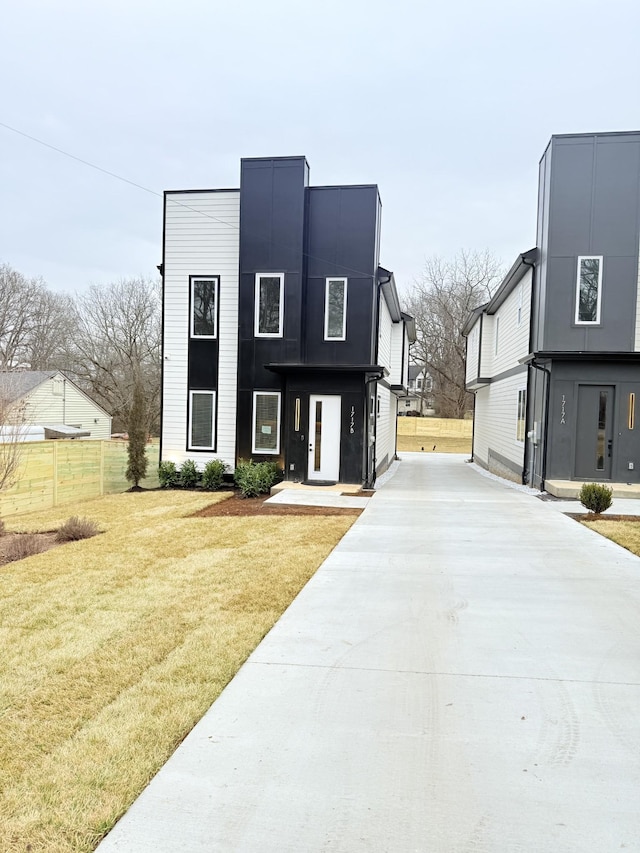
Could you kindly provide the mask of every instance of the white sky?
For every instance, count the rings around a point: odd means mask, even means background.
[[[311,184],[378,183],[383,201],[383,265],[394,270],[401,289],[414,281],[427,255],[451,256],[461,248],[491,250],[506,264],[534,244],[538,161],[552,133],[639,129],[640,121],[639,0],[482,0],[383,0],[247,0],[235,3],[216,0],[111,0],[99,4],[85,0],[3,0],[1,6],[0,121],[161,194],[166,189],[239,186],[239,157],[305,154],[311,166]],[[130,275],[154,275],[161,258],[162,199],[91,169],[0,127],[0,259],[27,275],[42,276],[52,289],[74,291]]]

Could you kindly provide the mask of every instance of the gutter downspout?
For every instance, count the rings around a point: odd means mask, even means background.
[[[534,358],[531,362],[531,366],[538,370],[542,371],[546,375],[545,392],[545,403],[543,435],[543,452],[540,490],[544,491],[546,475],[547,459],[547,442],[549,419],[550,386],[551,380],[551,372],[548,368],[536,363]],[[535,475],[535,471],[532,473]]]
[[[375,394],[373,411],[374,443],[374,454],[372,462],[372,472],[369,471],[369,423],[371,419],[368,409],[370,401],[370,395],[369,386],[383,377],[375,375],[365,380],[365,413],[367,417],[365,436],[365,448],[364,452],[365,462],[365,481],[364,488],[373,490],[376,477],[377,426],[377,393]],[[380,313],[381,285],[389,283],[392,278],[391,274],[383,281],[377,279],[377,268],[374,274],[375,290],[375,310],[376,314],[375,331],[375,342],[374,363],[378,364],[378,351],[380,331]]]
[[[523,468],[521,477],[522,484],[526,484],[529,471],[530,455],[532,460],[530,483],[535,475],[535,445],[533,445],[533,453],[531,453],[531,443],[527,437],[532,423],[533,396],[530,392],[530,371],[527,369],[527,392],[525,422],[525,446],[523,462]],[[536,267],[534,261],[529,262],[523,255],[522,260],[523,264],[531,268],[532,274],[530,308],[529,335],[529,341],[528,352],[534,352],[533,339],[534,315],[535,286],[536,282]],[[543,463],[546,458],[546,432],[545,435],[545,453]]]

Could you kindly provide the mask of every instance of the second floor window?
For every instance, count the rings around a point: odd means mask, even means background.
[[[346,337],[347,278],[327,278],[325,294],[325,327],[324,334],[325,340],[345,341]]]
[[[258,273],[255,280],[255,337],[282,337],[283,327],[284,273],[278,273],[262,274]]]
[[[600,311],[602,276],[602,256],[580,256],[578,260],[576,307],[576,316],[575,320],[576,324],[600,323]]]
[[[191,282],[191,337],[213,338],[217,337],[217,313],[218,277],[192,277]]]

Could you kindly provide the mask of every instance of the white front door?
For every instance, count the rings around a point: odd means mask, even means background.
[[[310,395],[308,469],[307,480],[328,481],[339,481],[341,420],[341,397],[334,395]]]

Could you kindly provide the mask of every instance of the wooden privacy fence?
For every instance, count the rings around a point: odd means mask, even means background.
[[[473,426],[472,420],[435,418],[428,417],[423,418],[407,417],[398,417],[398,435],[415,436],[446,436],[471,438]]]
[[[50,508],[73,501],[95,498],[105,494],[126,491],[131,485],[125,478],[127,463],[127,442],[115,440],[107,441],[90,440],[52,441],[25,443],[20,447],[20,462],[18,478],[15,484],[0,494],[0,517],[7,517],[33,511]],[[147,489],[159,486],[157,474],[159,455],[159,446],[156,442],[147,445],[148,475],[140,484]]]

